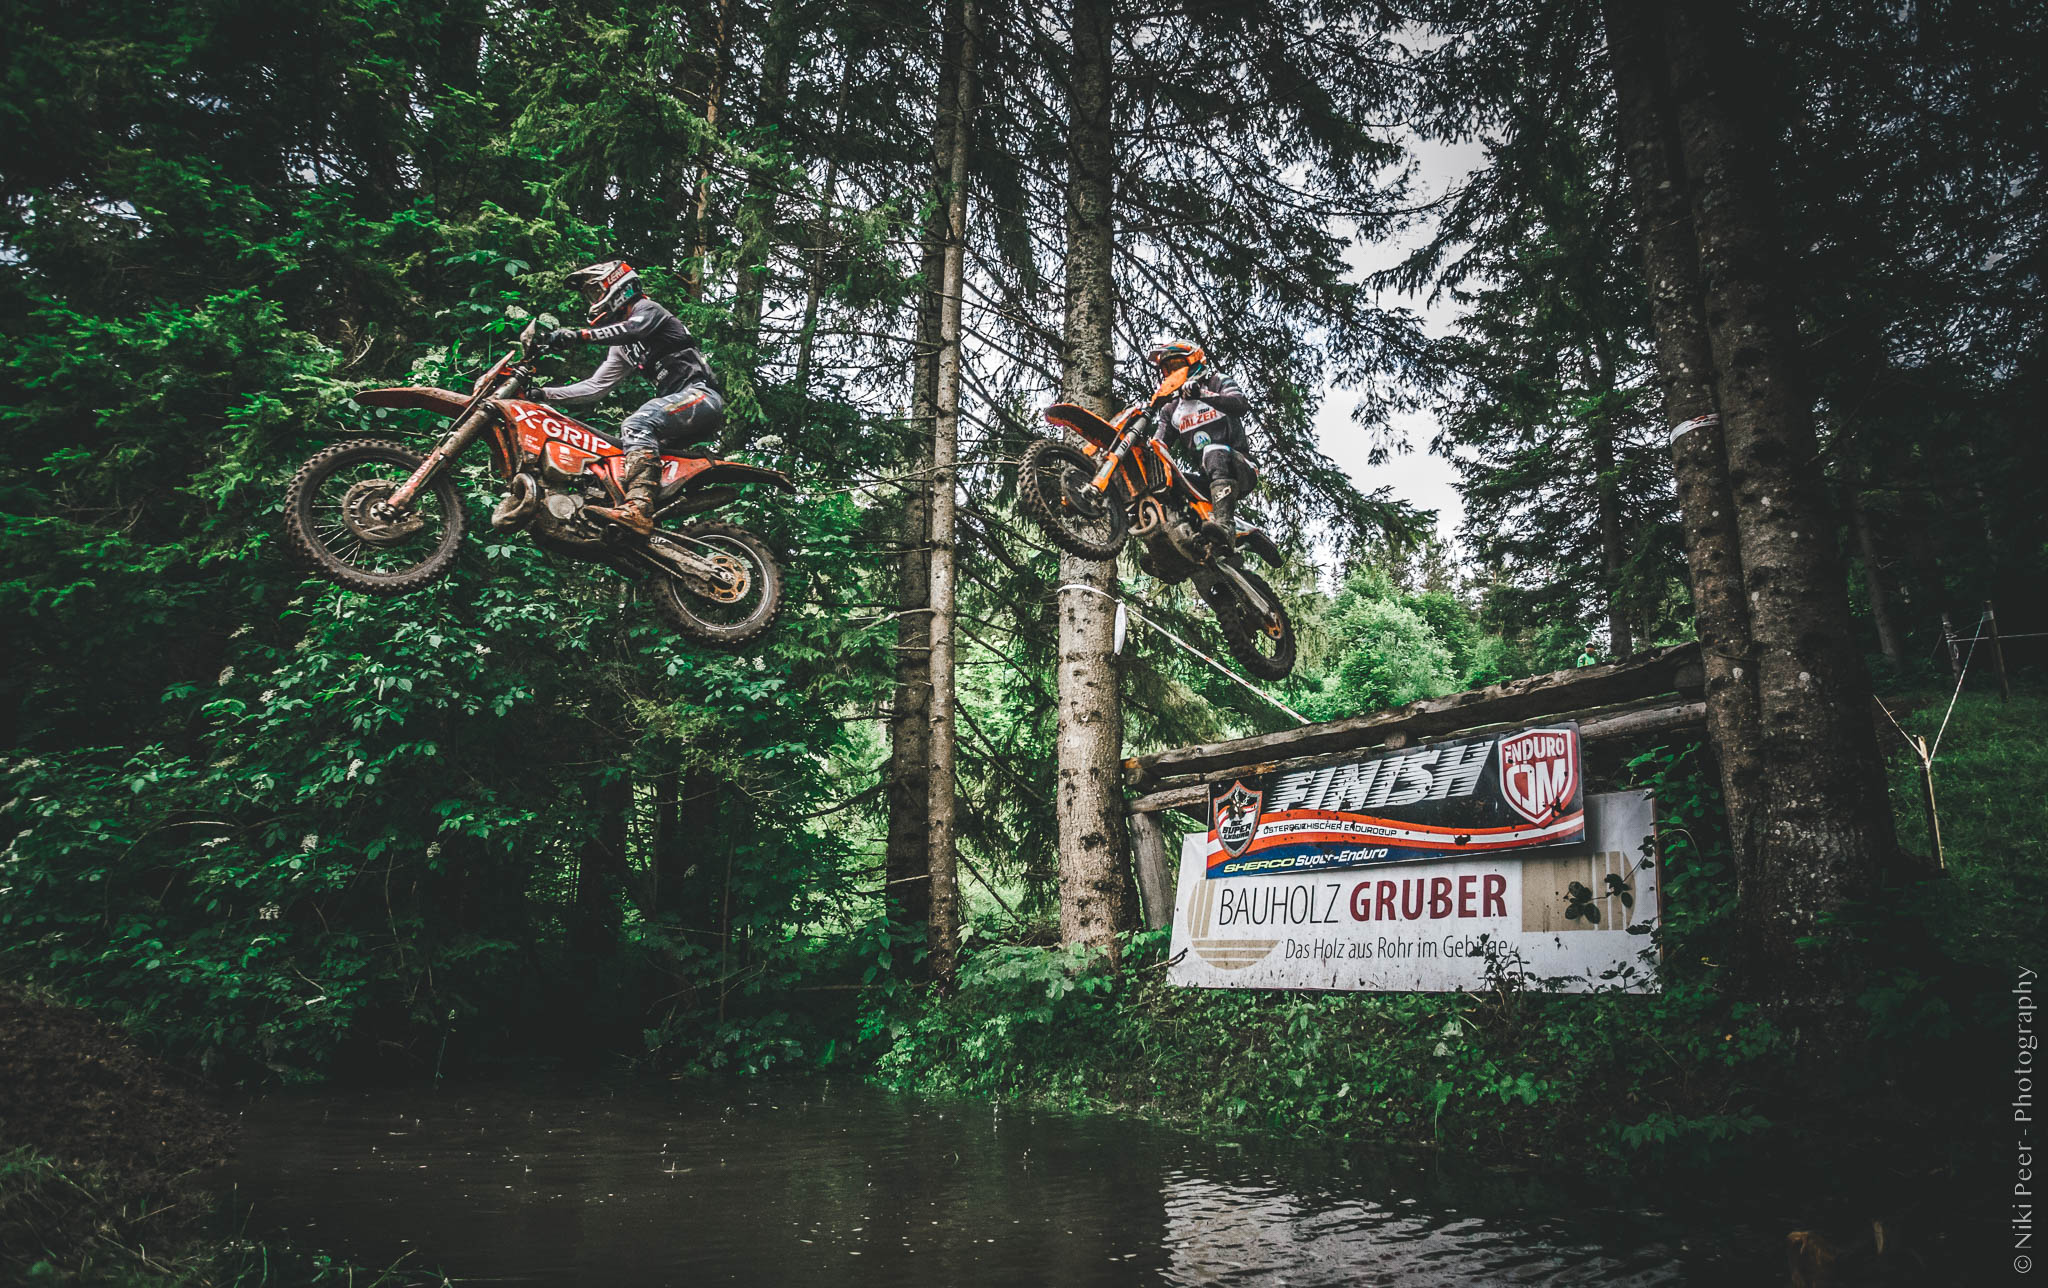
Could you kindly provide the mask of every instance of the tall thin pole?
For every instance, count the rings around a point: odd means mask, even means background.
[[[955,828],[955,498],[960,392],[960,339],[968,201],[968,167],[974,109],[974,71],[978,17],[975,0],[963,0],[957,117],[949,179],[947,240],[944,257],[937,400],[933,446],[930,512],[931,569],[930,574],[931,752],[929,784],[931,904],[931,966],[934,977],[943,982],[952,979],[959,949],[960,913]]]
[[[1986,636],[1999,685],[2002,701],[2010,702],[2011,694],[1993,602],[1986,599],[1984,610]]]

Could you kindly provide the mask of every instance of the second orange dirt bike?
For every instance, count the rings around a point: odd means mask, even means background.
[[[1113,559],[1134,534],[1143,545],[1138,564],[1149,574],[1168,583],[1191,581],[1217,619],[1232,655],[1252,674],[1269,682],[1285,678],[1295,665],[1296,645],[1291,620],[1273,587],[1244,563],[1239,550],[1251,550],[1270,566],[1279,566],[1280,556],[1270,537],[1257,527],[1240,526],[1236,550],[1200,530],[1213,511],[1207,497],[1174,461],[1165,443],[1151,437],[1154,413],[1179,390],[1188,373],[1185,368],[1168,375],[1148,401],[1132,405],[1110,422],[1075,404],[1054,404],[1043,413],[1051,424],[1075,431],[1086,446],[1050,439],[1035,441],[1022,458],[1019,483],[1022,504],[1058,547],[1086,558]]]
[[[453,424],[427,456],[399,443],[363,437],[334,443],[305,461],[289,485],[284,508],[286,541],[299,560],[341,587],[378,595],[405,594],[435,581],[451,568],[466,524],[454,466],[463,453],[482,439],[508,489],[490,519],[498,530],[527,530],[537,544],[556,554],[599,562],[646,581],[656,612],[678,633],[698,643],[729,648],[753,640],[770,628],[780,606],[780,572],[773,555],[758,537],[737,526],[705,520],[658,528],[647,538],[585,512],[588,505],[617,506],[624,496],[619,442],[523,395],[537,387],[535,329],[530,323],[513,348],[481,377],[468,395],[426,386],[369,390],[354,395],[364,405],[438,411]],[[692,517],[737,499],[739,484],[761,481],[794,493],[794,484],[779,471],[714,458],[663,456],[656,522]]]

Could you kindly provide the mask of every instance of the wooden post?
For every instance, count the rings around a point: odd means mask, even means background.
[[[1146,924],[1151,929],[1163,928],[1171,922],[1176,885],[1175,874],[1169,866],[1162,826],[1157,813],[1132,813],[1129,817],[1138,885]]]
[[[1925,738],[1916,736],[1914,740],[1920,763],[1920,773],[1923,789],[1923,799],[1931,843],[1938,872],[1946,873],[1945,857],[1940,836],[1932,767],[1929,747]]]
[[[1984,607],[1985,626],[1992,659],[2000,687],[2002,701],[2010,703],[2010,685],[2002,653],[2002,648],[1993,603],[1987,599]]]
[[[1954,678],[1960,683],[1962,679],[1962,666],[1958,650],[1956,634],[1949,614],[1945,612],[1941,614],[1943,634]]]

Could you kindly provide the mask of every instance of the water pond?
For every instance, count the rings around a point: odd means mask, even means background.
[[[1670,1217],[1497,1171],[1366,1157],[1355,1150],[1258,1139],[1219,1141],[1116,1115],[1082,1116],[895,1096],[857,1083],[637,1081],[568,1077],[428,1089],[293,1092],[269,1096],[244,1108],[240,1153],[227,1180],[251,1233],[278,1236],[368,1265],[436,1266],[461,1283],[636,1288],[709,1284],[950,1285],[1640,1285],[1776,1281],[1782,1261],[1740,1263],[1767,1245],[1759,1239],[1701,1241]]]

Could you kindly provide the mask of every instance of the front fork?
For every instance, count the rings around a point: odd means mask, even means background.
[[[462,453],[481,436],[498,413],[493,405],[495,398],[483,402],[471,411],[441,440],[417,469],[381,503],[396,515],[401,515],[408,511],[420,490],[427,486],[440,471],[444,464]]]
[[[1144,427],[1144,418],[1139,417],[1119,439],[1115,447],[1106,455],[1103,463],[1091,481],[1091,486],[1099,492],[1106,494],[1119,467],[1125,462],[1134,446],[1141,438]]]

